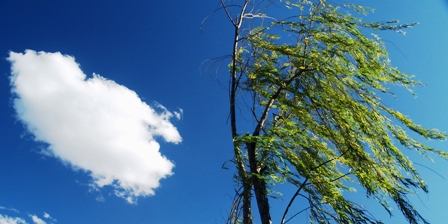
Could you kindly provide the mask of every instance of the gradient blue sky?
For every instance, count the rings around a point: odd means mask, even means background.
[[[0,162],[0,223],[7,218],[33,223],[69,223],[224,223],[233,195],[232,171],[222,169],[222,164],[232,158],[230,129],[227,123],[228,111],[228,93],[221,85],[226,82],[227,61],[210,71],[201,65],[206,59],[227,55],[231,49],[233,32],[224,14],[220,12],[208,18],[203,27],[203,33],[199,28],[202,20],[214,11],[218,5],[218,1],[203,0],[181,1],[148,1],[138,0],[130,2],[112,0],[108,1],[53,1],[14,1],[0,1],[0,73],[0,111],[1,115]],[[135,91],[142,100],[153,107],[157,101],[172,112],[183,110],[181,120],[170,119],[182,137],[180,144],[167,143],[162,137],[154,137],[160,145],[160,152],[175,164],[174,175],[161,180],[161,186],[155,190],[155,196],[139,198],[137,204],[131,204],[114,195],[113,188],[107,186],[96,191],[89,187],[91,180],[89,174],[81,170],[75,171],[61,160],[43,155],[41,151],[47,146],[42,143],[36,143],[17,118],[13,105],[10,81],[11,63],[7,61],[10,51],[22,53],[27,49],[49,52],[60,52],[74,57],[82,70],[89,78],[95,73]],[[395,33],[379,32],[380,36],[386,41],[393,64],[405,72],[416,75],[417,79],[425,82],[429,86],[416,88],[417,98],[402,90],[397,90],[397,99],[387,99],[387,103],[422,125],[448,131],[448,119],[446,115],[448,103],[448,5],[442,0],[358,1],[377,10],[366,19],[373,21],[397,19],[404,23],[417,21],[419,25],[407,31],[406,36]],[[445,223],[448,218],[448,179],[448,162],[436,158],[434,164],[418,158],[416,154],[409,152],[409,156],[416,159],[416,165],[429,185],[430,194],[411,198],[426,219],[433,223]],[[385,212],[364,199],[361,191],[353,196],[369,207],[375,215],[386,223],[405,223],[399,212],[395,209],[395,216],[391,221]],[[279,221],[286,202],[274,201],[273,206],[275,222]],[[429,145],[448,151],[447,142],[428,141]],[[283,187],[285,200],[293,193],[289,187]],[[295,222],[306,223],[305,219],[298,217]]]

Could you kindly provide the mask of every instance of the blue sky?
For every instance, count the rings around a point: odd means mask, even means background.
[[[199,28],[202,20],[213,12],[219,2],[200,0],[174,2],[164,1],[71,1],[0,1],[0,73],[1,138],[0,146],[0,223],[7,220],[16,223],[224,223],[233,195],[233,171],[221,169],[223,164],[232,158],[232,147],[228,119],[228,92],[221,86],[226,84],[227,61],[208,70],[205,60],[229,54],[232,43],[232,29],[222,12],[213,15],[204,23],[202,33]],[[387,103],[422,125],[448,131],[447,105],[448,83],[448,4],[441,0],[399,0],[393,1],[379,0],[363,3],[377,9],[367,19],[371,21],[397,19],[404,23],[418,21],[419,25],[407,31],[406,36],[395,33],[378,32],[387,44],[393,65],[424,82],[429,86],[416,88],[417,98],[400,89],[396,89],[397,99],[385,99]],[[414,153],[408,152],[409,157],[416,159],[416,166],[428,183],[430,192],[411,199],[430,223],[443,223],[447,218],[448,195],[445,190],[448,186],[448,162],[437,159],[432,163],[422,160]],[[396,209],[391,222],[386,213],[372,203],[363,199],[364,194],[360,191],[351,197],[357,198],[386,223],[405,223]],[[28,108],[20,119],[40,127],[31,134],[17,116],[14,94],[22,94],[21,108]],[[273,200],[274,220],[279,220],[286,203]],[[23,82],[10,82],[12,64],[18,72]],[[428,141],[429,145],[448,151],[447,142]],[[51,75],[74,72],[75,80]],[[138,124],[142,121],[154,128],[144,131]],[[152,177],[153,181],[139,182],[139,175]],[[285,202],[293,192],[283,186]],[[57,92],[49,98],[41,94],[49,89]],[[37,140],[51,140],[50,151],[47,143],[33,141],[37,132]],[[36,71],[41,71],[45,78],[35,78]],[[90,118],[87,126],[81,124],[85,117]],[[145,148],[151,149],[153,154],[145,155]],[[153,144],[142,143],[142,139],[149,139]],[[128,127],[117,121],[127,124],[136,124]],[[130,166],[133,172],[125,172]],[[108,153],[111,148],[117,153]],[[302,216],[295,221],[304,221]]]

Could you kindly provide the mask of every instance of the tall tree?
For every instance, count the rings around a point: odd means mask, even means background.
[[[407,195],[417,189],[427,192],[427,186],[409,160],[399,148],[414,149],[424,156],[429,152],[437,154],[446,159],[447,153],[429,147],[411,138],[407,133],[407,129],[429,139],[445,139],[447,135],[437,130],[424,128],[385,104],[381,99],[381,95],[392,94],[388,87],[396,85],[408,88],[421,84],[392,66],[383,42],[377,35],[368,36],[366,30],[390,30],[399,32],[416,24],[398,24],[394,21],[386,22],[365,22],[351,14],[363,16],[370,10],[355,4],[334,5],[325,0],[269,1],[242,0],[240,4],[228,3],[221,0],[222,8],[235,28],[229,84],[231,132],[233,139],[236,179],[240,186],[228,222],[252,224],[251,200],[255,199],[262,224],[272,223],[269,201],[270,192],[276,184],[289,183],[298,188],[286,208],[281,223],[285,223],[288,211],[295,198],[299,196],[306,199],[311,221],[322,223],[381,223],[361,206],[346,198],[345,192],[353,189],[349,187],[353,182],[366,190],[368,198],[373,198],[391,214],[389,203],[394,201],[409,223],[427,223],[407,199]],[[250,102],[249,110],[255,123],[253,131],[247,132],[239,130],[237,107],[242,98]],[[290,15],[284,18],[265,15],[272,3],[288,8]]]

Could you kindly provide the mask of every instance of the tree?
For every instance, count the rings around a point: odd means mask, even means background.
[[[365,16],[370,9],[354,4],[335,5],[325,0],[267,1],[243,0],[241,5],[227,4],[221,0],[222,7],[235,30],[231,60],[229,67],[230,122],[234,150],[235,178],[240,185],[227,223],[252,224],[252,212],[251,201],[255,199],[262,224],[272,223],[268,197],[276,184],[289,183],[298,188],[286,208],[281,223],[287,223],[286,216],[296,197],[304,197],[308,202],[310,220],[320,223],[382,223],[361,206],[347,199],[343,192],[352,190],[347,183],[354,183],[365,189],[368,198],[373,198],[391,214],[389,203],[394,201],[409,223],[428,223],[414,208],[406,197],[417,189],[427,192],[427,186],[409,160],[399,147],[418,151],[423,157],[432,152],[446,159],[448,153],[434,149],[415,140],[406,133],[408,129],[426,138],[444,140],[447,136],[438,130],[424,128],[382,102],[381,95],[393,94],[389,88],[393,85],[401,86],[411,91],[410,87],[422,84],[392,66],[383,42],[378,35],[367,36],[366,31],[389,30],[403,33],[403,29],[411,27],[416,24],[399,24],[395,21],[381,22],[365,22],[351,14]],[[239,130],[237,107],[243,99],[250,102],[249,110],[255,124],[251,132],[244,133]],[[290,16],[283,18],[268,17],[269,5],[278,4],[289,9]],[[231,13],[237,8],[236,16]]]

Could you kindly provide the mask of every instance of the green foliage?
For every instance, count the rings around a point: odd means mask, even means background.
[[[252,135],[248,134],[235,139],[237,146],[256,142],[256,157],[260,173],[250,173],[272,185],[288,182],[297,186],[310,203],[311,221],[321,223],[378,223],[363,207],[345,198],[344,192],[354,190],[348,187],[349,182],[358,184],[366,190],[368,197],[376,199],[390,214],[389,200],[393,200],[410,223],[426,222],[407,200],[407,194],[413,194],[416,188],[427,192],[427,186],[409,160],[394,142],[394,138],[405,148],[416,150],[424,156],[432,152],[448,159],[447,153],[429,147],[411,138],[402,126],[426,138],[444,140],[447,135],[437,130],[424,128],[397,111],[384,105],[379,94],[391,94],[389,88],[393,85],[407,88],[421,84],[392,66],[384,44],[377,35],[365,36],[366,30],[390,30],[403,33],[402,29],[411,27],[416,24],[399,25],[395,21],[380,23],[368,23],[347,13],[342,13],[340,8],[322,0],[318,2],[303,0],[295,3],[289,1],[285,3],[297,16],[274,22],[268,26],[255,28],[244,37],[246,45],[238,50],[238,61],[236,70],[245,75],[240,81],[241,90],[253,93],[259,111],[264,112],[271,110],[279,115],[263,125],[261,134]],[[355,5],[346,5],[344,9],[357,13],[366,14],[370,9]],[[259,124],[266,116],[262,113],[255,117]]]

